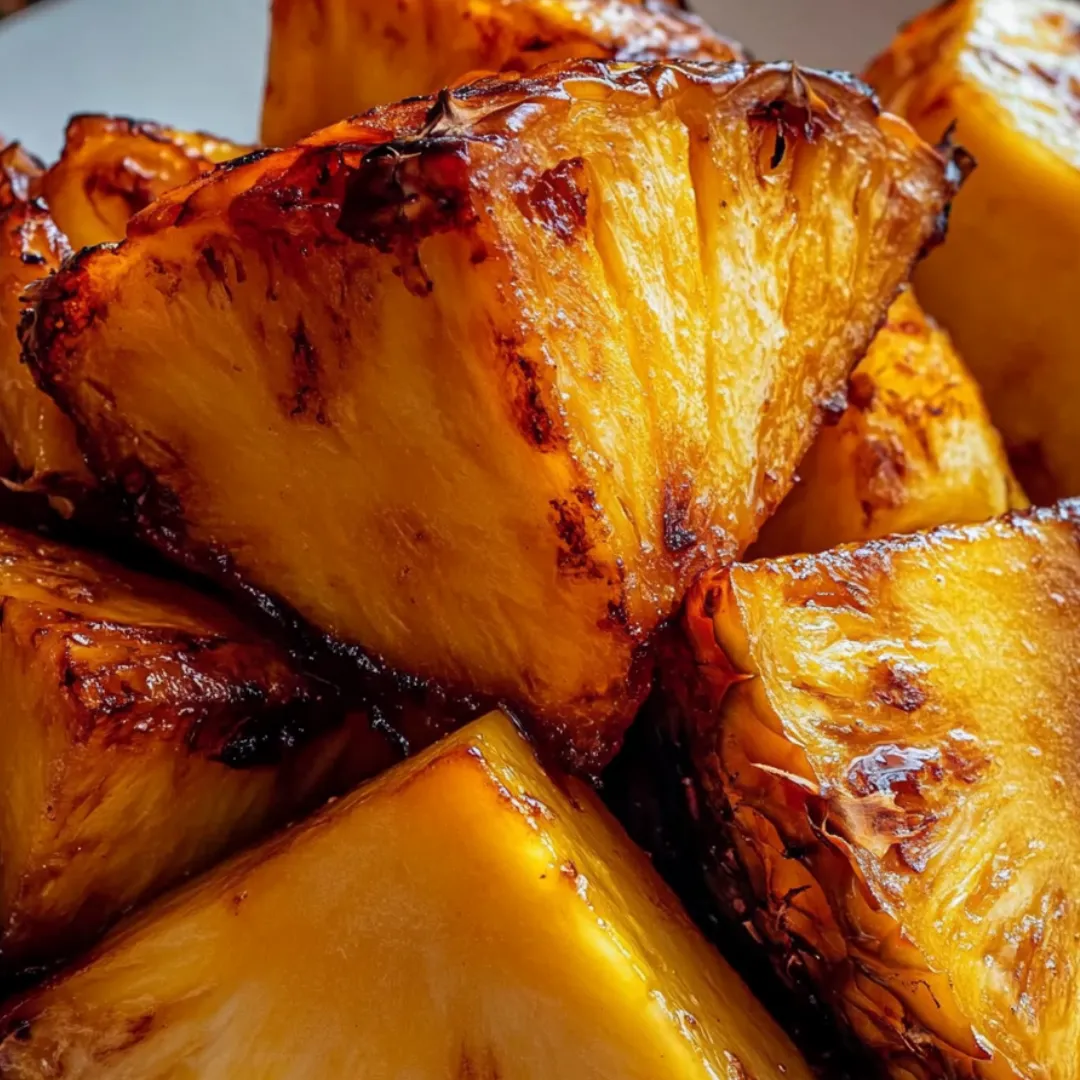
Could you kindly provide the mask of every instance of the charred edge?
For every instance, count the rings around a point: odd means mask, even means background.
[[[299,749],[342,724],[347,711],[341,700],[329,701],[324,698],[317,701],[300,701],[254,711],[240,720],[224,738],[220,751],[213,756],[230,769],[241,770],[280,765]]]
[[[690,492],[688,483],[683,483],[677,492],[670,483],[666,481],[663,491],[663,506],[662,529],[665,548],[671,555],[682,555],[697,544],[698,538],[696,534],[690,527]]]
[[[937,150],[944,162],[944,179],[946,191],[946,198],[927,239],[917,258],[922,259],[944,242],[947,236],[954,198],[978,166],[976,157],[954,141],[955,122],[946,132]]]
[[[561,162],[553,168],[543,172],[530,189],[527,196],[527,204],[530,218],[539,221],[565,243],[569,243],[586,226],[588,193],[584,185],[585,166],[582,158],[576,157]]]

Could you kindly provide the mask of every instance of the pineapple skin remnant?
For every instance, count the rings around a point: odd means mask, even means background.
[[[145,535],[173,557],[271,596],[334,639],[452,694],[508,704],[584,770],[603,767],[650,685],[652,636],[705,565],[738,556],[788,490],[795,467],[921,250],[935,239],[958,177],[951,163],[878,108],[860,84],[783,65],[609,64],[582,60],[528,77],[491,77],[452,94],[388,107],[321,132],[294,148],[240,161],[164,198],[132,221],[125,245],[79,257],[39,291],[24,353],[41,383],[75,419],[96,472],[125,495]]]
[[[79,965],[0,1011],[0,1075],[6,1080],[329,1080],[402,1077],[525,1080],[810,1080],[812,1075],[784,1034],[693,926],[674,897],[585,784],[546,776],[528,745],[503,716],[493,716],[468,727],[262,847],[221,868],[126,926]]]
[[[271,19],[271,41],[261,140],[271,146],[286,146],[319,128],[387,102],[436,91],[468,80],[470,73],[506,70],[529,71],[553,62],[584,58],[636,61],[679,58],[722,61],[745,60],[740,47],[716,34],[706,23],[669,0],[445,0],[435,4],[422,0],[322,0],[273,0]]]
[[[975,157],[978,167],[953,207],[948,242],[932,254],[915,274],[915,288],[928,311],[948,329],[981,386],[997,426],[1002,430],[1021,483],[1037,505],[1080,494],[1080,441],[1075,416],[1080,403],[1080,305],[1075,302],[1080,281],[1080,13],[1074,0],[955,0],[914,20],[866,74],[888,109],[906,117],[925,139],[936,141],[955,123],[954,139]]]
[[[818,556],[764,560],[705,577],[687,603],[692,675],[676,687],[709,828],[725,833],[750,892],[754,926],[788,972],[801,971],[899,1080],[1076,1080],[1080,1075],[1080,968],[1075,955],[1080,926],[1080,806],[1075,798],[1080,674],[1080,501],[984,523],[841,548]],[[728,905],[740,886],[733,874],[716,892]]]

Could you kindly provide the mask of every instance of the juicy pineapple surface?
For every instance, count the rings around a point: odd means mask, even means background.
[[[926,317],[912,291],[905,291],[892,306],[888,320],[853,373],[845,411],[832,423],[826,423],[799,468],[799,482],[766,526],[752,550],[752,557],[819,552],[838,545],[948,524],[977,523],[1028,505],[1009,465],[1000,436],[991,421],[977,385],[945,333]]]
[[[8,450],[3,461],[5,475],[27,480],[65,479],[80,487],[93,481],[78,450],[72,424],[46,395],[40,393],[28,368],[21,363],[18,329],[22,314],[22,293],[28,285],[56,269],[70,252],[69,244],[38,197],[43,167],[16,143],[0,149],[0,433]]]
[[[642,60],[674,58],[727,61],[741,58],[741,50],[671,0],[403,0],[389,5],[382,0],[273,0],[270,54],[262,126],[264,144],[286,146],[317,129],[382,104],[418,94],[429,94],[481,72],[506,70],[529,71],[551,62],[579,58]]]
[[[585,784],[550,779],[508,721],[499,715],[472,725],[297,827],[168,900],[119,932],[76,968],[0,1013],[0,1075],[16,1080],[42,1077],[122,1080],[390,1078],[498,1077],[502,1080],[654,1080],[658,1078],[809,1080],[809,1072],[778,1027],[695,930],[676,900]]]
[[[172,188],[185,184],[213,169],[216,164],[247,154],[251,149],[204,133],[181,131],[153,123],[112,116],[91,114],[73,117],[68,126],[61,157],[42,178],[41,192],[53,217],[74,249],[123,239],[129,218]]]
[[[322,790],[350,731],[344,727],[289,753],[287,748],[317,722],[331,724],[335,705],[277,648],[259,638],[218,605],[183,587],[129,572],[107,561],[6,527],[0,530],[0,691],[6,707],[0,733],[0,966],[7,972],[22,964],[52,958],[89,938],[128,907],[286,817]],[[388,753],[371,768],[391,763]]]
[[[23,295],[28,286],[55,271],[74,248],[122,239],[130,216],[173,187],[191,181],[224,160],[238,156],[246,149],[202,133],[190,133],[111,116],[83,115],[71,120],[60,160],[47,170],[16,144],[0,149],[0,433],[10,450],[4,474],[69,500],[79,501],[94,481],[80,453],[72,424],[35,384],[32,374],[21,361],[18,331],[24,308]]]
[[[145,534],[170,554],[281,600],[333,638],[360,647],[392,668],[461,693],[512,703],[581,766],[605,761],[648,686],[650,632],[679,605],[688,582],[710,561],[737,556],[784,494],[826,403],[837,395],[918,252],[934,235],[953,183],[952,167],[847,81],[775,65],[609,65],[582,60],[534,78],[492,77],[456,93],[391,106],[182,188],[133,219],[126,244],[79,257],[41,291],[26,350],[42,381],[76,419],[99,474],[126,493]]]
[[[1080,402],[1080,307],[1075,300],[1080,278],[1080,12],[1074,0],[955,0],[913,22],[868,73],[887,107],[909,119],[924,137],[935,141],[955,122],[955,139],[977,158],[978,167],[953,208],[949,242],[933,254],[916,275],[916,287],[929,312],[948,328],[983,389],[994,418],[1007,439],[1021,482],[1037,502],[1080,493],[1080,439],[1074,417]]]
[[[699,681],[688,695],[687,725],[706,805],[714,820],[727,822],[737,854],[759,901],[754,926],[777,947],[787,969],[800,964],[859,1036],[884,1056],[894,1077],[1068,1080],[1080,1078],[1080,970],[1075,949],[1080,932],[1080,806],[1076,798],[1077,699],[1080,692],[1080,501],[989,522],[838,549],[819,556],[756,562],[704,579],[689,601],[687,617]]]

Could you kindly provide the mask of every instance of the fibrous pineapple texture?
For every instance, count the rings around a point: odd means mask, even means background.
[[[888,320],[852,376],[846,410],[824,426],[799,469],[799,482],[764,529],[752,551],[753,557],[820,552],[836,545],[949,524],[976,523],[1028,505],[1009,465],[1000,436],[992,424],[976,382],[952,346],[948,335],[927,318],[911,291],[905,291],[890,309]]]
[[[498,1077],[502,1080],[636,1080],[753,1077],[757,1080],[809,1080],[809,1072],[778,1027],[695,930],[674,898],[585,785],[549,779],[505,717],[492,717],[468,728],[158,907],[120,932],[78,967],[3,1011],[0,1073],[6,1078],[178,1080],[182,1077],[331,1080],[343,1077]]]
[[[87,940],[131,905],[213,860],[306,804],[333,780],[336,758],[346,745],[357,756],[365,736],[372,750],[369,772],[394,761],[387,747],[357,721],[316,738],[320,724],[331,730],[341,713],[332,696],[296,668],[285,653],[255,635],[216,604],[186,588],[126,571],[105,560],[4,527],[0,534],[0,684],[6,712],[0,734],[0,966],[7,972],[22,964],[52,958]]]
[[[893,1077],[1074,1080],[1080,1075],[1080,974],[1075,953],[1080,927],[1080,809],[1076,797],[1077,698],[1080,693],[1080,502],[989,522],[838,549],[819,556],[756,562],[705,579],[687,604],[696,675],[683,706],[707,820],[727,833],[759,906],[751,913],[757,933],[775,947],[786,972],[802,970],[864,1041],[882,1055]]]
[[[581,766],[604,762],[646,691],[650,632],[680,604],[686,585],[709,561],[736,557],[787,491],[794,469],[917,254],[934,236],[954,182],[949,164],[848,82],[783,66],[609,65],[583,61],[534,78],[491,78],[455,94],[392,106],[183,188],[133,219],[126,244],[77,259],[40,291],[26,357],[76,422],[100,476],[126,493],[144,533],[171,555],[269,594],[339,641],[360,647],[392,668],[462,693],[512,703]]]
[[[69,420],[38,390],[28,369],[21,363],[18,329],[24,308],[23,293],[29,285],[55,271],[73,248],[122,239],[128,218],[171,188],[190,181],[213,168],[216,162],[240,155],[244,148],[207,136],[114,117],[87,115],[71,119],[61,159],[48,170],[15,144],[0,150],[0,432],[12,451],[6,474],[28,485],[77,501],[92,483]]]
[[[506,70],[529,71],[551,62],[582,58],[634,60],[680,58],[727,61],[741,58],[741,50],[671,0],[400,0],[389,6],[381,0],[275,0],[272,6],[270,55],[262,128],[264,143],[285,146],[321,127],[382,104],[414,95],[432,93],[482,72]]]
[[[937,139],[955,122],[955,138],[976,157],[979,167],[954,207],[949,243],[930,257],[915,278],[918,291],[929,312],[948,328],[985,392],[993,416],[1005,435],[1021,481],[1036,502],[1080,493],[1080,438],[1074,416],[1080,403],[1080,306],[1075,302],[1080,273],[1080,17],[1075,0],[955,0],[915,20],[868,73],[888,108],[906,116],[925,138]]]

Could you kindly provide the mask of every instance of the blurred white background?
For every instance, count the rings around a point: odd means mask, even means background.
[[[184,128],[204,128],[241,141],[254,141],[261,94],[269,0],[52,0],[0,24],[0,132],[47,158],[58,150],[65,121],[72,112],[102,111],[158,120]],[[887,43],[897,25],[931,2],[922,0],[697,0],[697,9],[721,31],[746,43],[760,59],[794,58],[806,64],[858,70]]]

